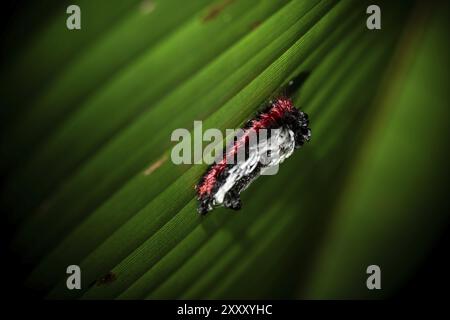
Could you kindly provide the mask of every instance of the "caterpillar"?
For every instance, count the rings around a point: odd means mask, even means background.
[[[196,186],[197,198],[199,202],[198,207],[198,212],[203,215],[217,207],[222,206],[235,210],[240,210],[242,206],[240,195],[251,183],[261,175],[262,170],[276,166],[292,155],[293,151],[303,146],[311,137],[308,115],[295,107],[291,99],[284,97],[280,97],[271,102],[252,119],[250,119],[242,129],[243,134],[239,137],[225,150],[222,158],[209,167]],[[266,128],[267,139],[262,139],[258,136],[256,143],[249,143],[251,135],[257,135]],[[235,159],[240,151],[246,156],[240,161]],[[265,155],[270,155],[270,161],[266,159]]]

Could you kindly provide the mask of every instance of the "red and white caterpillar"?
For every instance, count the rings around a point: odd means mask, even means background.
[[[279,98],[269,104],[264,110],[260,112],[243,127],[243,133],[230,147],[226,149],[222,159],[211,165],[196,186],[197,196],[199,201],[198,212],[204,215],[215,207],[222,206],[236,210],[241,208],[240,193],[244,190],[260,175],[262,170],[275,166],[281,163],[293,153],[294,149],[298,149],[306,142],[310,140],[311,131],[308,127],[309,123],[307,114],[298,110],[289,98]],[[249,137],[253,134],[258,134],[262,129],[266,129],[270,139],[257,139],[257,143],[253,145],[249,143]],[[242,160],[236,160],[236,155],[242,151],[245,156]],[[270,156],[268,162],[266,155]]]

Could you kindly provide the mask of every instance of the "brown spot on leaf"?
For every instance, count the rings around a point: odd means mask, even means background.
[[[223,0],[223,1],[210,7],[207,12],[205,16],[203,16],[202,21],[205,23],[210,21],[218,17],[223,10],[232,3],[235,1],[233,0]]]
[[[262,22],[258,20],[259,21],[254,21],[251,25],[251,30],[255,30],[256,29],[260,26]]]
[[[140,11],[144,14],[149,14],[155,10],[156,5],[154,1],[152,0],[143,0],[140,4]]]
[[[108,273],[96,281],[96,285],[99,286],[103,285],[107,285],[117,280],[117,276],[115,273],[111,272]]]
[[[149,175],[152,173],[164,163],[168,158],[167,154],[164,154],[160,159],[153,163],[144,171],[144,175]]]

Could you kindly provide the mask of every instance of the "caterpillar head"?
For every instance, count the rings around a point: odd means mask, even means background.
[[[309,141],[311,137],[311,131],[309,127],[309,120],[307,114],[294,108],[293,107],[293,111],[289,117],[287,124],[289,129],[293,131],[294,135],[295,143],[295,148],[297,149],[301,147],[304,143]]]

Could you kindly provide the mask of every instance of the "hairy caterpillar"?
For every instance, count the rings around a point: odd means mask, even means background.
[[[311,131],[308,127],[309,123],[307,114],[298,110],[289,98],[281,97],[270,103],[264,110],[260,112],[243,127],[243,133],[230,147],[226,149],[223,158],[209,167],[196,186],[197,197],[199,201],[198,212],[204,215],[215,207],[222,206],[236,210],[241,209],[240,193],[248,187],[254,180],[260,176],[262,170],[280,164],[293,153],[294,149],[298,149],[306,142],[310,140]],[[258,133],[263,129],[268,130],[270,139],[262,139],[258,137],[256,145],[249,144],[249,135]],[[241,150],[246,156],[240,161],[230,161],[230,159],[236,160],[236,156]],[[270,154],[270,161],[262,161],[264,154]]]

